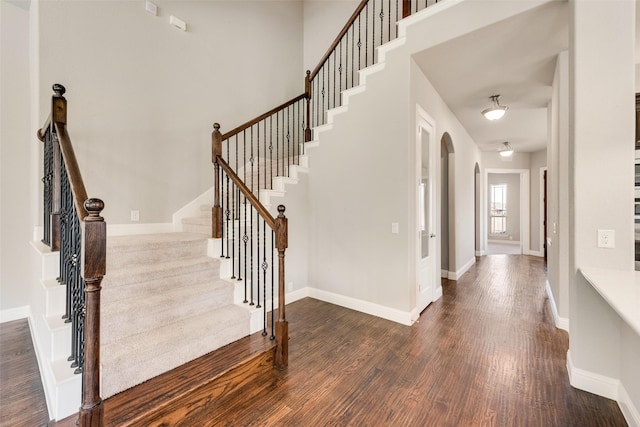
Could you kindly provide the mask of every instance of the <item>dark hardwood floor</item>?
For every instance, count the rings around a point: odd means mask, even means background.
[[[38,366],[27,320],[23,319],[4,323],[0,323],[0,427],[35,427],[46,426],[48,422],[48,414]]]
[[[571,388],[566,371],[567,334],[555,328],[544,290],[545,278],[542,258],[516,255],[485,256],[457,282],[443,281],[443,298],[428,306],[414,326],[408,327],[309,298],[288,305],[287,312],[290,323],[290,365],[285,371],[270,371],[255,378],[238,393],[226,398],[215,400],[198,397],[186,402],[183,410],[151,425],[176,426],[456,426],[626,426],[616,402]]]

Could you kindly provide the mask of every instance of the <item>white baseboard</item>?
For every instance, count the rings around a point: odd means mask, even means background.
[[[107,224],[107,236],[133,235],[144,234],[167,233],[174,231],[172,223],[134,223],[130,224]]]
[[[523,254],[526,255],[534,256],[539,257],[544,257],[544,253],[541,251],[527,250],[523,250]]]
[[[559,318],[555,301],[549,282],[546,279],[545,289],[550,306],[553,316],[554,320],[554,324],[558,327],[558,320]]]
[[[558,318],[556,326],[560,329],[564,330],[569,333],[570,331],[569,318],[559,317]]]
[[[637,407],[636,408],[622,383],[620,385],[617,402],[629,427],[640,427],[640,413]]]
[[[22,306],[14,308],[2,310],[0,312],[0,323],[3,323],[12,321],[26,318],[28,319],[30,315],[30,306]]]
[[[286,293],[286,298],[287,304],[300,300],[306,297],[309,297],[309,287],[305,287],[301,289]]]
[[[441,278],[448,278],[449,276],[449,271],[442,269],[441,272]]]
[[[546,281],[545,290],[547,295],[552,312],[555,326],[558,328],[569,332],[569,319],[559,316],[557,309],[557,307],[554,296],[549,283],[547,279]]]
[[[437,285],[434,291],[434,301],[436,301],[440,299],[443,295],[443,290],[441,285]]]
[[[454,272],[449,272],[449,274],[448,279],[453,280],[457,280],[465,273],[476,263],[476,259],[475,256],[474,256],[458,270]]]
[[[320,300],[368,314],[409,326],[412,324],[411,316],[413,314],[409,311],[406,312],[370,302],[313,288],[308,288],[308,296]]]
[[[622,383],[619,380],[576,368],[573,364],[569,350],[567,353],[567,370],[569,374],[570,384],[575,388],[614,400],[617,402],[625,419],[630,427],[640,427],[640,412],[631,399]]]
[[[608,377],[578,368],[573,365],[570,350],[567,350],[567,370],[569,375],[570,383],[575,388],[605,397],[617,401],[620,387],[620,381],[616,379]]]
[[[476,250],[475,252],[475,256],[482,256],[486,255],[486,251],[480,250]]]

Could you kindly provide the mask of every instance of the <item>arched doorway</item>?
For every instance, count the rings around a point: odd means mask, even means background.
[[[454,160],[454,146],[450,134],[446,131],[441,138],[441,233],[441,261],[442,277],[456,279],[455,244],[455,214],[454,180],[455,174],[454,169],[455,165]]]
[[[482,255],[481,244],[481,222],[480,218],[481,210],[481,184],[480,169],[477,161],[474,168],[474,229],[475,251],[475,255],[478,256]]]

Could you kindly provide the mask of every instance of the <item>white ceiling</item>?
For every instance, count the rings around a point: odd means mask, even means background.
[[[547,137],[547,104],[551,98],[553,77],[557,54],[568,48],[568,2],[553,2],[541,7],[434,47],[415,55],[416,62],[440,94],[443,99],[481,149],[485,151],[497,151],[504,141],[509,141],[515,150],[521,152],[532,152],[546,148]],[[501,120],[490,122],[479,113],[490,105],[489,96],[500,93],[500,103],[510,108]]]

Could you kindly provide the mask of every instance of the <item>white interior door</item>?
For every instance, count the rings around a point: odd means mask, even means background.
[[[417,262],[417,308],[419,313],[434,300],[436,281],[440,275],[436,267],[436,244],[437,240],[435,214],[436,201],[435,188],[435,175],[436,171],[435,162],[436,156],[434,131],[432,126],[424,120],[419,120],[417,143],[418,163],[416,170],[420,171],[417,184],[418,217]]]

